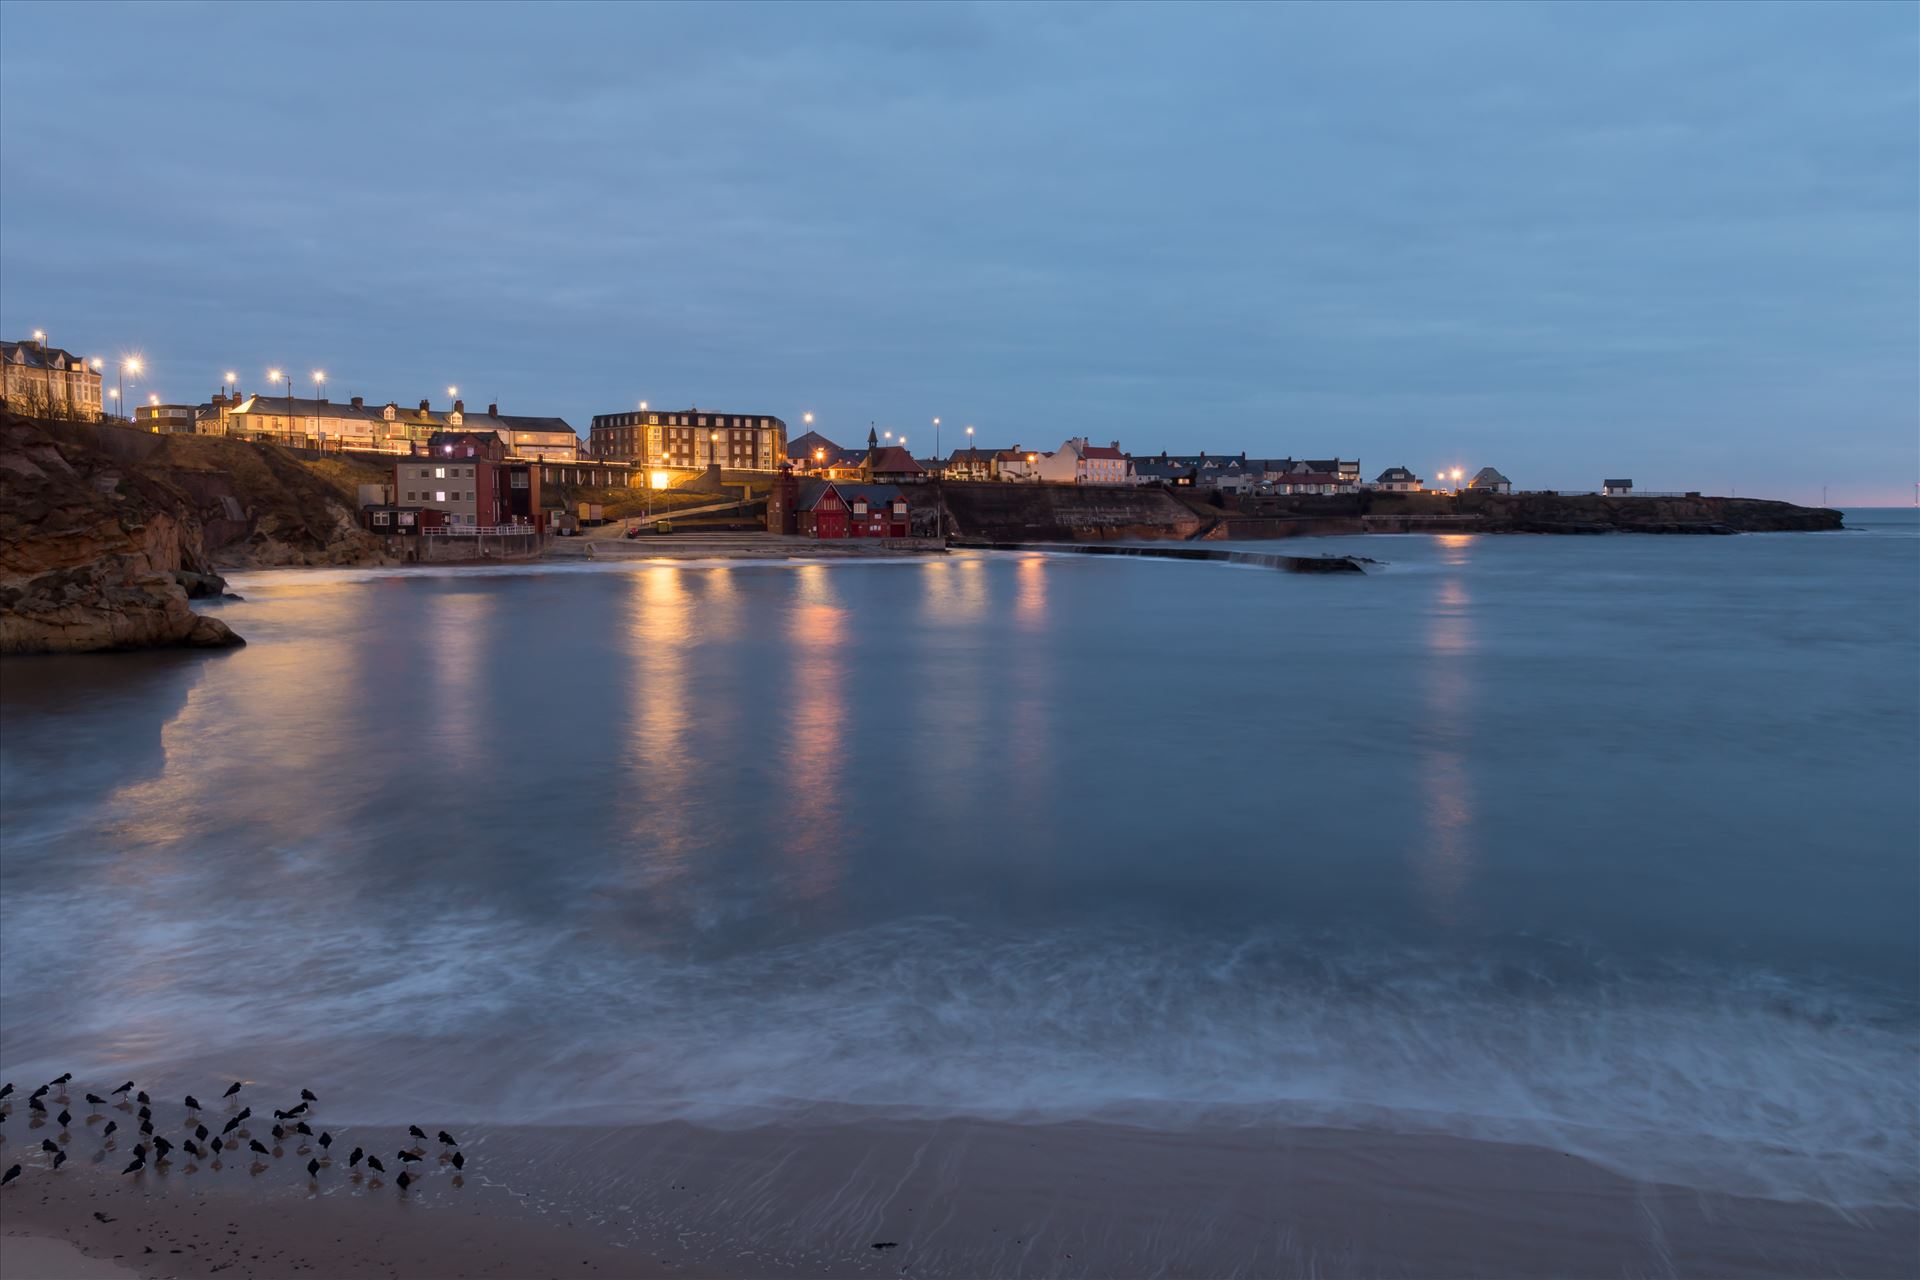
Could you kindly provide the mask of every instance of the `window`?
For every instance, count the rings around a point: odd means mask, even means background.
[[[447,469],[443,467],[437,467],[433,469],[433,478],[445,478],[447,473]]]
[[[390,513],[382,512],[375,512],[373,518],[373,523],[378,526],[386,526],[390,525],[391,521]]]
[[[511,487],[517,489],[525,489],[529,487],[529,474],[525,472],[513,472],[510,481]]]
[[[416,500],[416,494],[412,491],[408,491],[405,496],[407,501],[411,502]]]
[[[447,501],[447,491],[434,491],[434,501],[439,502],[443,502]]]

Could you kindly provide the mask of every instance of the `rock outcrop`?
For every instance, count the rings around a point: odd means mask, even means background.
[[[219,647],[243,643],[223,621],[193,613],[188,600],[223,594],[215,560],[228,564],[365,563],[379,559],[376,543],[354,527],[351,506],[333,485],[284,451],[221,440],[158,436],[117,426],[44,422],[8,414],[0,422],[0,653],[71,652],[170,646]]]

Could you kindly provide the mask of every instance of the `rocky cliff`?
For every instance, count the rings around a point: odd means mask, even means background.
[[[0,419],[0,652],[71,652],[178,645],[214,647],[242,643],[221,620],[192,613],[189,599],[221,590],[220,565],[369,563],[380,559],[376,544],[354,526],[351,474],[333,475],[282,450],[217,439],[158,435],[117,426],[45,422],[8,414]]]

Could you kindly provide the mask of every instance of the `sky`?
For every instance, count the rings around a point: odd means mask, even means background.
[[[1048,448],[1079,434],[1131,450],[1359,458],[1365,469],[1497,466],[1521,487],[1595,488],[1601,480],[1845,504],[1912,504],[1920,473],[1920,8],[1911,4],[1059,6],[48,5],[0,3],[0,333],[148,364],[134,396],[203,402],[230,369],[261,392],[269,366],[326,371],[329,396],[444,404],[447,385],[505,412],[563,416],[584,434],[592,414],[669,406],[774,414],[852,445],[876,422],[927,455],[972,423],[980,444]]]

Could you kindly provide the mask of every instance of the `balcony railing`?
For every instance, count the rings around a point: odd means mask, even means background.
[[[485,525],[453,525],[429,526],[422,529],[422,536],[457,537],[508,536],[523,536],[539,534],[539,528],[533,524]]]

